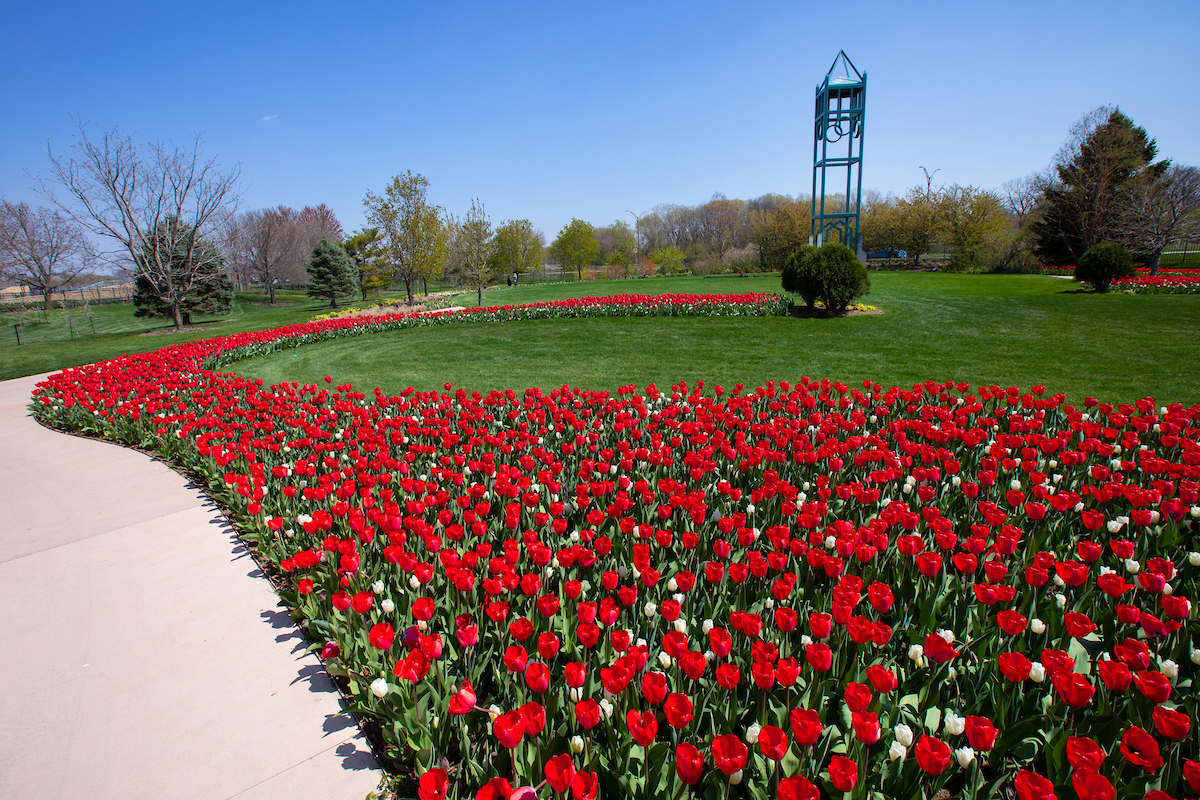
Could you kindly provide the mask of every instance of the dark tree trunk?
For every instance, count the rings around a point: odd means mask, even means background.
[[[171,307],[174,326],[176,331],[182,330],[184,324],[181,306],[178,302],[174,302]]]
[[[1150,274],[1152,276],[1157,276],[1158,274],[1162,251],[1161,250],[1154,252],[1150,265],[1151,269]]]
[[[477,307],[482,307],[482,287],[477,285]]]
[[[267,283],[268,293],[268,300],[269,304],[274,305],[275,301],[275,289],[273,281]]]
[[[44,295],[44,310],[47,312],[51,311],[53,302],[52,297],[52,290],[47,290],[43,293]]]

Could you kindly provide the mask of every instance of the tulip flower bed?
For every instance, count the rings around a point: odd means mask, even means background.
[[[1061,394],[930,381],[905,389],[801,379],[752,389],[678,385],[604,393],[562,387],[552,391],[363,393],[346,384],[269,386],[212,368],[269,349],[408,324],[438,324],[436,317],[337,319],[180,345],[55,374],[35,391],[34,411],[44,423],[153,449],[206,482],[280,583],[332,674],[344,678],[354,709],[373,722],[386,756],[411,773],[419,798],[755,797],[933,797],[944,789],[969,797],[1177,797],[1199,792],[1193,605],[1200,562],[1200,406],[1066,404]],[[474,318],[561,313],[772,313],[782,300],[753,299],[570,301],[557,308],[479,310]]]
[[[1130,292],[1138,294],[1200,294],[1200,269],[1181,267],[1161,268],[1157,276],[1150,276],[1150,268],[1138,267],[1136,277],[1119,279],[1110,284],[1113,290]],[[1036,268],[1042,274],[1074,277],[1074,266],[1041,266]]]

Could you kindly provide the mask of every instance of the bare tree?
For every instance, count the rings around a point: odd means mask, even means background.
[[[302,232],[293,222],[294,212],[284,206],[269,209],[250,211],[241,215],[238,222],[239,235],[238,240],[239,245],[235,250],[239,270],[266,287],[269,303],[275,304],[275,285],[285,267],[290,265],[300,252],[306,259],[312,249],[303,249]]]
[[[215,159],[201,160],[199,135],[185,148],[158,142],[136,142],[133,135],[115,130],[92,135],[81,121],[73,145],[65,154],[57,154],[47,145],[51,166],[51,184],[37,180],[43,194],[93,235],[113,242],[116,248],[101,255],[110,262],[132,264],[138,278],[144,278],[151,293],[169,309],[177,331],[183,328],[182,308],[188,297],[224,276],[203,255],[216,249],[199,247],[203,238],[216,230],[239,202],[236,184],[241,168],[221,169]],[[66,192],[67,198],[60,200],[54,185]]]
[[[1200,236],[1200,170],[1194,166],[1171,166],[1159,179],[1134,181],[1125,190],[1124,198],[1126,207],[1118,223],[1119,237],[1134,251],[1145,255],[1150,259],[1151,275],[1157,275],[1162,252],[1169,246]]]
[[[51,309],[53,291],[67,284],[91,265],[93,256],[92,249],[80,226],[70,219],[53,210],[41,207],[33,208],[24,203],[12,204],[0,199],[0,276],[19,283],[43,295],[46,311]]]
[[[462,221],[451,220],[450,266],[453,273],[461,277],[466,287],[477,289],[477,306],[482,305],[482,290],[493,277],[492,258],[496,250],[496,241],[490,220],[478,199],[472,201],[471,208]]]
[[[1028,220],[1036,214],[1042,202],[1044,190],[1049,178],[1046,174],[1034,174],[1010,180],[1002,184],[1000,196],[1007,211],[1013,216],[1016,227],[1023,228]]]

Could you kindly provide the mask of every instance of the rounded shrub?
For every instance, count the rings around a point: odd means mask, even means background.
[[[870,280],[867,271],[852,249],[840,243],[831,242],[823,244],[816,255],[817,269],[821,285],[820,296],[827,310],[833,312],[843,312],[852,301],[870,292]]]
[[[822,285],[816,260],[818,249],[806,244],[800,246],[790,253],[786,259],[781,273],[782,287],[784,291],[801,296],[809,309],[814,308],[817,300],[821,297]]]
[[[1136,276],[1131,255],[1120,246],[1110,243],[1100,243],[1089,248],[1079,259],[1075,272],[1076,280],[1091,283],[1097,292],[1106,292],[1113,281],[1119,278]]]

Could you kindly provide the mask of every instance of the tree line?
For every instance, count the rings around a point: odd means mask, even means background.
[[[105,266],[135,277],[137,313],[166,315],[180,328],[192,313],[227,308],[236,287],[262,283],[272,304],[277,283],[308,283],[310,294],[332,302],[358,294],[364,298],[401,283],[411,304],[417,287],[448,275],[478,294],[494,280],[516,280],[539,267],[547,256],[582,279],[584,267],[606,266],[613,277],[709,270],[780,271],[810,236],[811,197],[767,194],[746,201],[718,194],[695,206],[667,204],[603,227],[573,218],[551,243],[525,218],[493,224],[479,199],[459,218],[428,200],[429,180],[412,172],[393,177],[380,194],[368,191],[363,200],[368,225],[347,235],[333,211],[323,204],[297,210],[284,206],[239,212],[238,167],[227,168],[201,155],[200,136],[184,148],[140,139],[118,130],[98,132],[80,124],[72,146],[66,152],[49,149],[50,175],[37,183],[50,208],[0,201],[0,280],[20,283],[46,296],[81,275]],[[1116,244],[1156,272],[1165,249],[1200,238],[1200,169],[1158,158],[1157,142],[1117,108],[1102,107],[1080,119],[1047,169],[992,190],[968,185],[914,186],[901,197],[867,192],[861,207],[863,245],[868,252],[908,256],[915,265],[938,245],[953,252],[945,268],[953,270],[1021,269],[1036,265],[1077,265],[1092,246]]]

